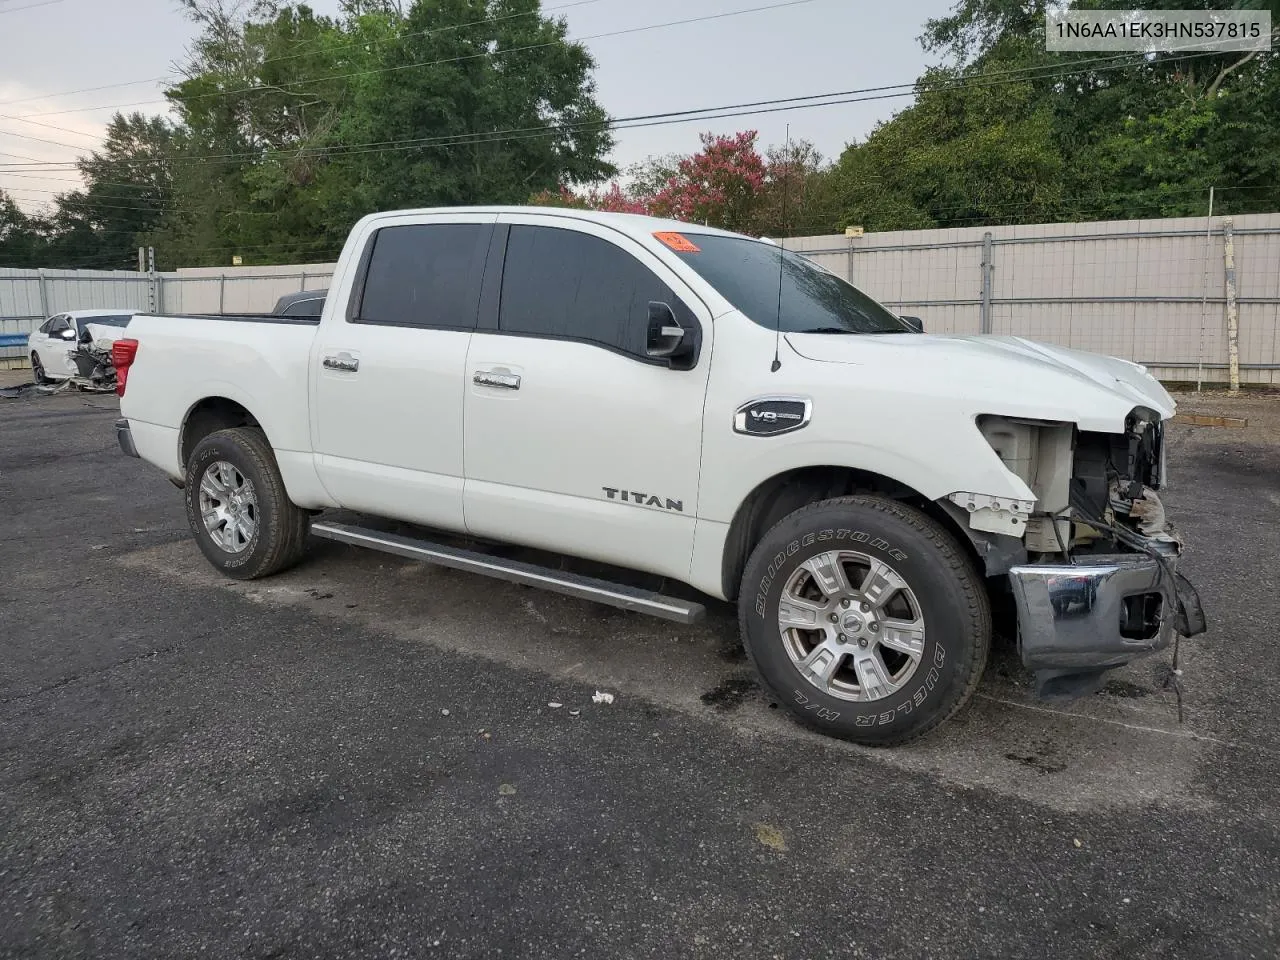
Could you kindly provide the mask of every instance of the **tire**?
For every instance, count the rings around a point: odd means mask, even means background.
[[[920,511],[895,501],[873,496],[850,496],[805,506],[784,518],[766,534],[748,559],[739,594],[739,621],[746,649],[767,690],[800,722],[823,733],[871,746],[890,746],[920,737],[956,713],[971,699],[985,667],[990,644],[991,614],[983,580],[965,551],[943,527]],[[779,617],[780,607],[792,625],[785,628]]]
[[[31,354],[32,374],[33,382],[37,384],[46,384],[51,382],[46,373],[37,351]]]
[[[265,436],[256,428],[242,427],[212,432],[197,444],[187,462],[184,491],[188,520],[198,546],[213,566],[231,578],[247,580],[273,575],[295,564],[302,556],[309,527],[308,515],[289,500],[273,454]],[[210,514],[213,530],[206,524],[202,510],[202,490],[204,510]]]

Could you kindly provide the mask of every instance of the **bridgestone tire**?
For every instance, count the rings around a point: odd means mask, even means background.
[[[196,445],[186,466],[184,493],[188,520],[197,543],[211,564],[229,577],[246,580],[269,576],[294,565],[302,557],[309,528],[309,516],[289,500],[272,451],[263,433],[255,428],[242,427],[212,432]],[[246,547],[238,553],[226,550],[215,541],[202,520],[199,503],[200,485],[207,468],[218,461],[228,462],[252,483],[256,501],[256,528]]]
[[[969,701],[981,678],[987,660],[991,630],[989,603],[982,579],[967,553],[942,526],[916,509],[888,499],[871,496],[850,496],[809,505],[785,517],[762,538],[746,565],[739,597],[739,621],[746,649],[767,690],[800,722],[826,734],[871,746],[891,746],[919,737],[951,717]],[[833,695],[804,676],[784,642],[778,619],[780,599],[801,565],[815,556],[835,550],[853,551],[890,565],[908,585],[924,619],[924,640],[918,664],[899,689],[879,699],[855,700]]]

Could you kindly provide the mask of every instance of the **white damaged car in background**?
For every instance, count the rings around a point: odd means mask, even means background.
[[[29,335],[27,349],[35,384],[69,383],[86,389],[113,390],[115,386],[115,370],[111,358],[111,345],[123,336],[125,329],[138,309],[88,309],[59,313],[47,319]]]

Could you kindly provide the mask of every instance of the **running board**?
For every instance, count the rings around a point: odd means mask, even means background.
[[[706,608],[701,604],[598,579],[550,569],[524,562],[493,557],[485,554],[350,525],[326,522],[312,522],[310,530],[314,536],[505,580],[611,606],[646,614],[683,624],[692,624],[704,618]]]

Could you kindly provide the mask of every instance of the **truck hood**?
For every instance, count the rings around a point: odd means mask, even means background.
[[[1177,406],[1163,386],[1146,372],[1146,368],[1133,362],[1009,336],[982,335],[972,336],[924,334],[852,335],[787,333],[786,342],[802,357],[819,362],[896,369],[935,393],[940,381],[962,406],[970,401],[984,408],[975,413],[993,413],[1077,422],[1083,430],[1123,431],[1123,419],[1136,406],[1147,407],[1165,420],[1173,415]]]

